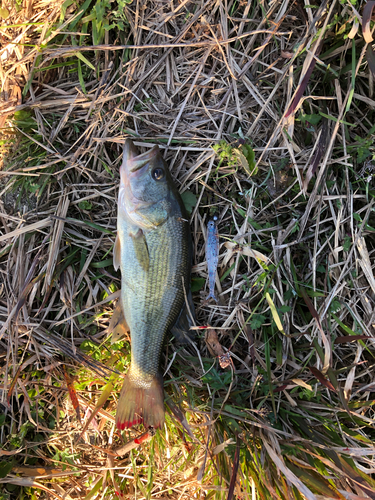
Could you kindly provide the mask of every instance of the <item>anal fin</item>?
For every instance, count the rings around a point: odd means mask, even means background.
[[[112,333],[111,344],[119,341],[122,337],[127,336],[130,330],[128,326],[122,310],[121,303],[122,302],[118,301],[117,305],[112,315],[108,329],[106,333]]]

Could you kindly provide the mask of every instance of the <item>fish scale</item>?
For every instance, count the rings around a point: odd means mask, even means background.
[[[139,282],[135,294],[129,293],[123,303],[123,309],[131,331],[137,332],[132,339],[131,347],[132,351],[132,365],[141,366],[143,372],[153,376],[157,373],[158,365],[158,358],[163,339],[168,329],[175,321],[184,301],[183,290],[178,285],[178,277],[182,283],[182,275],[179,268],[183,262],[187,260],[187,252],[180,248],[173,248],[170,239],[181,238],[182,234],[176,226],[182,226],[183,223],[171,220],[161,228],[150,231],[146,236],[147,245],[150,250],[150,270],[146,273],[139,265],[131,244],[127,239],[132,239],[125,233],[131,231],[131,226],[125,225],[121,231],[120,236],[125,242],[121,260],[126,263],[121,269],[122,274],[123,288],[125,288],[127,282],[134,283]],[[174,297],[169,298],[176,288],[177,292]],[[165,312],[160,316],[160,308]],[[148,321],[143,321],[145,313]],[[147,350],[143,348],[147,341]],[[167,295],[164,291],[167,286]]]

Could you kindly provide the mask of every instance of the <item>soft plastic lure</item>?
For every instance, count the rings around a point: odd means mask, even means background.
[[[209,294],[206,300],[208,300],[211,298],[218,302],[218,301],[215,295],[215,281],[217,269],[219,252],[219,236],[216,222],[218,217],[214,215],[213,219],[209,220],[207,227],[206,254],[207,267],[208,271],[209,283]]]

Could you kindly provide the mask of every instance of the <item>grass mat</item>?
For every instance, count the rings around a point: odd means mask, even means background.
[[[0,10],[0,149],[2,157],[0,168],[0,499],[105,499],[109,498],[164,499],[375,499],[374,424],[375,283],[374,274],[374,91],[375,57],[372,46],[372,2],[335,0],[318,2],[253,0],[161,1],[94,0],[56,2],[3,0]],[[106,330],[119,295],[120,275],[113,268],[112,253],[116,232],[117,193],[123,141],[131,136],[141,152],[159,144],[190,214],[194,248],[192,286],[196,315],[195,341],[184,346],[169,338],[160,363],[165,374],[166,426],[153,437],[138,428],[120,434],[113,425],[118,396],[130,357],[128,337],[113,344]],[[219,303],[209,302],[205,250],[207,220],[216,214],[221,247],[216,287]]]

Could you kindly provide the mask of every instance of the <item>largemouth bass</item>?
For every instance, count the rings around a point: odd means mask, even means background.
[[[121,269],[122,280],[121,301],[122,310],[131,335],[131,364],[122,387],[116,415],[116,424],[119,429],[124,429],[143,422],[144,426],[158,428],[163,426],[164,416],[163,378],[159,371],[159,361],[162,344],[167,331],[171,329],[180,315],[185,302],[184,285],[189,292],[190,282],[191,254],[191,238],[188,220],[182,200],[157,146],[145,153],[139,155],[131,140],[126,140],[124,147],[123,160],[120,170],[120,186],[118,204],[117,236],[114,251],[114,266]]]

